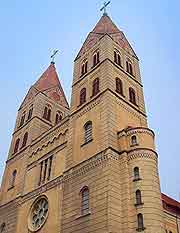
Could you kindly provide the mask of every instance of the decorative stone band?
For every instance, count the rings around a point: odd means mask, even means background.
[[[150,129],[149,128],[141,127],[137,127],[133,128],[129,127],[126,129],[121,130],[123,131],[118,132],[118,136],[119,138],[126,135],[126,136],[130,136],[137,133],[142,133],[147,134],[153,137],[154,139],[155,135],[154,132]]]
[[[139,149],[132,150],[129,152],[128,153],[128,161],[138,158],[149,159],[155,160],[157,163],[157,160],[158,156],[156,152],[150,149],[145,149],[139,148],[141,149],[137,148]]]

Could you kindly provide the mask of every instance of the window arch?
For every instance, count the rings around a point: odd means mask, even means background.
[[[28,120],[31,119],[33,112],[33,106],[31,106],[29,110],[28,116]]]
[[[86,88],[82,88],[84,89],[81,89],[80,94],[80,105],[81,105],[86,102]]]
[[[5,230],[6,226],[5,222],[1,224],[0,229],[0,233],[5,233]]]
[[[136,205],[138,205],[142,204],[142,199],[141,192],[142,191],[138,190],[136,192]]]
[[[81,75],[85,75],[83,74],[87,73],[88,65],[88,61],[86,61],[82,64],[81,71]]]
[[[135,167],[134,170],[134,180],[136,180],[140,179],[140,176],[139,167]]]
[[[17,170],[15,169],[12,173],[10,180],[10,188],[13,188],[14,187],[17,174]]]
[[[15,143],[14,149],[14,153],[17,153],[19,148],[20,140],[19,138],[18,138]]]
[[[144,228],[144,223],[143,216],[140,212],[137,216],[138,225],[138,229],[141,230],[145,229]]]
[[[122,81],[118,78],[116,78],[116,92],[122,95],[123,95],[123,86]]]
[[[51,109],[50,104],[49,106],[45,106],[43,116],[43,118],[49,121],[51,121]]]
[[[27,143],[28,137],[28,133],[27,131],[24,135],[22,145],[22,147],[25,147]]]
[[[26,112],[23,112],[20,122],[19,128],[20,127],[24,124],[26,115]]]
[[[88,213],[89,211],[89,188],[86,186],[82,188],[80,192],[81,196],[81,214],[83,215]]]
[[[91,141],[92,141],[92,123],[93,122],[89,121],[84,125],[84,139],[85,143],[87,143]]]
[[[93,82],[92,87],[93,85],[92,90],[92,96],[95,96],[99,91],[99,78],[96,78]]]
[[[129,89],[129,98],[130,102],[136,105],[136,95],[135,91],[131,86]]]
[[[131,138],[131,145],[134,146],[132,145],[137,145],[138,143],[137,144],[137,139],[136,135],[133,135]]]
[[[129,74],[133,75],[133,69],[131,61],[128,59],[128,61],[126,61],[126,70]]]
[[[114,62],[120,66],[121,66],[121,57],[119,53],[119,52],[114,51]]]
[[[49,107],[47,115],[47,120],[50,121],[51,119],[51,109]]]
[[[44,111],[43,118],[45,118],[46,120],[47,116],[48,110],[47,106],[45,106]]]
[[[100,61],[99,51],[97,52],[93,55],[93,66],[96,66]]]
[[[55,124],[59,124],[57,123],[61,122],[62,118],[62,114],[59,110],[56,114],[56,117]]]

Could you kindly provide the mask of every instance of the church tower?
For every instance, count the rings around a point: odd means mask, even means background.
[[[12,140],[7,161],[2,183],[0,197],[0,205],[11,203],[10,207],[6,207],[5,210],[6,215],[3,217],[8,219],[9,211],[13,211],[14,218],[17,218],[17,205],[16,201],[21,197],[29,190],[35,189],[39,184],[39,169],[29,178],[28,172],[29,172],[28,166],[31,162],[29,158],[33,147],[35,143],[42,135],[51,130],[69,115],[69,106],[57,74],[54,62],[52,62],[47,69],[33,86],[29,90],[18,111],[15,127],[14,131],[12,135]],[[39,165],[40,169],[46,169],[40,160]],[[11,225],[10,223],[10,230],[12,227],[12,232],[16,232]],[[46,166],[50,166],[50,159]]]
[[[122,31],[116,26],[105,12],[95,27],[89,34],[74,61],[74,67],[70,108],[57,75],[54,62],[52,62],[36,83],[29,90],[19,109],[2,183],[0,195],[0,233],[45,233],[49,232],[58,233],[133,233],[137,232],[152,233],[177,233],[180,226],[180,204],[167,196],[161,194],[158,170],[158,157],[155,147],[155,134],[148,126],[143,93],[143,88],[139,65],[139,59]]]
[[[143,87],[140,74],[138,57],[127,40],[123,32],[119,30],[108,15],[104,14],[93,30],[89,34],[76,58],[74,62],[74,72],[72,88],[71,109],[71,114],[69,126],[69,135],[68,150],[66,160],[66,165],[67,173],[74,178],[64,183],[64,200],[63,207],[65,212],[63,222],[63,233],[76,232],[118,232],[129,233],[138,231],[153,232],[163,232],[162,209],[157,160],[157,155],[154,144],[154,134],[152,130],[148,128],[143,93]],[[83,211],[78,209],[80,205],[79,196],[83,195],[85,189],[85,197]],[[71,230],[67,227],[71,224]]]

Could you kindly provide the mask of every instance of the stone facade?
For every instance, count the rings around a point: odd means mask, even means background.
[[[74,68],[71,103],[69,107],[55,69],[53,62],[36,83],[31,87],[18,112],[16,124],[14,131],[1,187],[0,200],[0,232],[17,233],[27,233],[32,232],[75,233],[133,233],[137,231],[148,233],[180,233],[180,203],[161,193],[158,169],[158,157],[154,142],[155,135],[148,127],[138,58],[123,33],[115,25],[107,15],[103,15],[92,32],[88,36],[74,62]]]

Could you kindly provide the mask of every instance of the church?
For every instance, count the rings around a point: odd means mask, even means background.
[[[0,191],[0,233],[128,233],[142,232],[147,233],[180,233],[180,203],[161,192],[158,168],[158,155],[155,148],[155,134],[148,126],[138,57],[122,31],[116,26],[106,12],[104,7],[104,13],[94,28],[88,35],[74,61],[74,68],[72,86],[71,101],[69,105],[57,74],[54,60],[29,90],[19,108]]]

